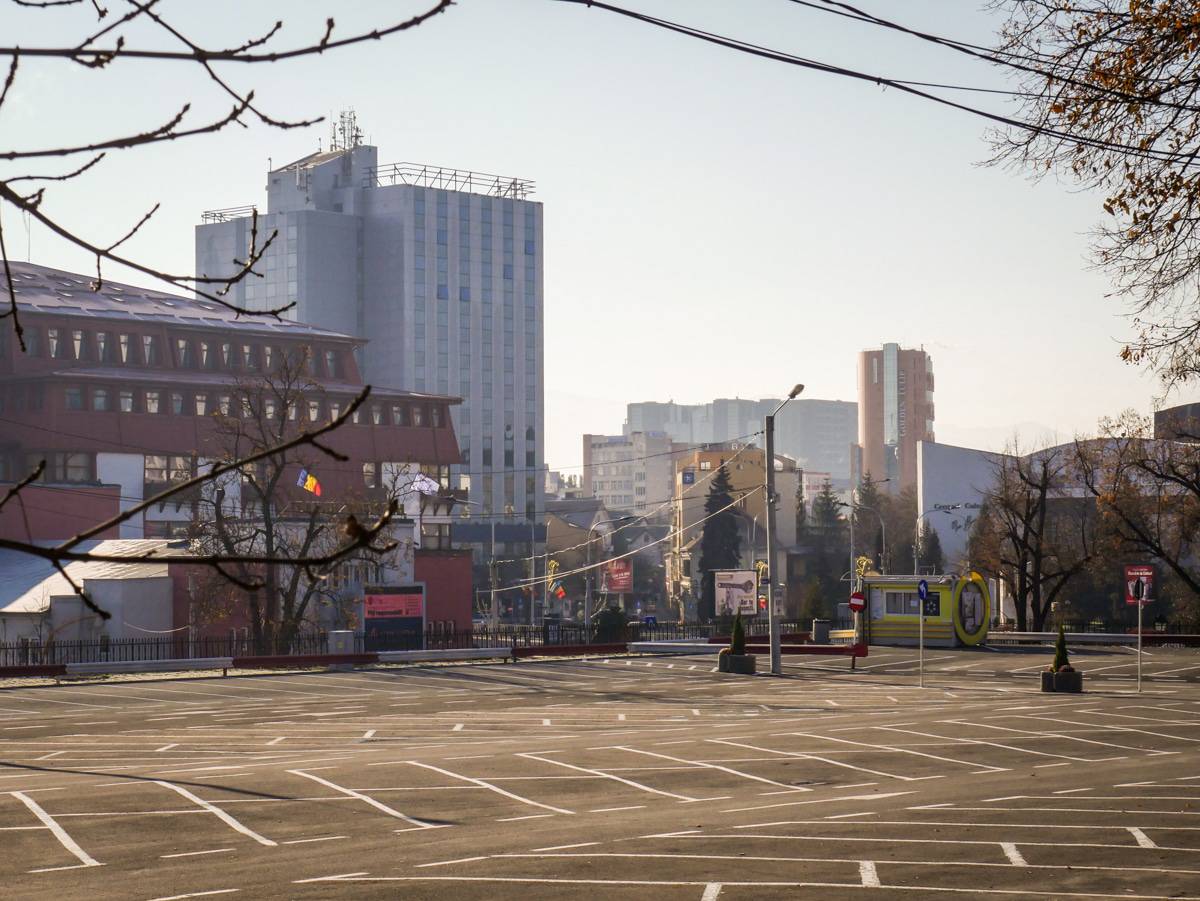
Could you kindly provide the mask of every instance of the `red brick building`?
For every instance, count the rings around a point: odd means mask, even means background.
[[[299,426],[324,424],[339,416],[363,387],[357,356],[363,341],[289,320],[237,315],[218,304],[107,281],[96,290],[91,277],[25,263],[10,264],[28,352],[20,352],[10,319],[0,322],[0,494],[44,459],[47,469],[25,498],[25,515],[12,506],[0,513],[0,535],[22,539],[65,539],[194,474],[205,458],[218,456],[217,414],[229,414],[238,387],[278,369],[283,359],[303,359],[313,391],[287,413]],[[347,463],[321,459],[316,470],[326,499],[385,499],[387,475],[403,468],[435,478],[443,488],[436,497],[415,493],[404,499],[405,514],[413,520],[405,580],[414,579],[414,562],[430,544],[439,552],[421,565],[430,580],[446,587],[428,595],[428,619],[470,625],[470,589],[458,599],[459,568],[470,578],[470,562],[448,552],[451,512],[457,494],[449,483],[449,466],[461,460],[449,410],[459,399],[374,386],[366,404],[328,438],[328,444],[350,457]],[[105,538],[158,538],[185,534],[196,512],[195,498],[179,496],[135,516]],[[0,279],[0,308],[9,306],[8,286]]]

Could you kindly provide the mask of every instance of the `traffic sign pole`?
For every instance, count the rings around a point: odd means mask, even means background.
[[[925,688],[924,657],[924,636],[925,602],[928,596],[928,585],[926,580],[922,579],[918,584],[919,612],[919,684],[920,688]]]
[[[1143,612],[1144,604],[1139,598],[1138,605],[1138,615],[1137,656],[1137,693],[1141,694],[1142,688],[1142,646]]]

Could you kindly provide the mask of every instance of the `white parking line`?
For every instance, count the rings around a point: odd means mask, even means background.
[[[573,811],[535,801],[505,790],[487,781],[467,776],[431,765],[408,759],[405,763],[437,772],[446,776],[484,788],[516,801],[560,814],[573,815]]]
[[[561,767],[590,774],[597,777],[613,780],[643,791],[687,802],[695,802],[707,799],[695,798],[658,789],[609,773],[598,770],[582,767],[530,753],[519,753],[518,756],[536,760]]]
[[[406,815],[366,795],[349,788],[344,787],[302,770],[286,770],[292,774],[315,781],[343,794],[362,801],[388,815],[402,820],[409,823],[418,828],[440,828],[439,824],[432,824]]]
[[[880,887],[881,884],[874,861],[859,861],[859,869],[861,882],[863,887]]]
[[[778,787],[790,791],[804,792],[811,791],[811,788],[779,782],[716,764],[700,761],[694,761],[662,754],[624,746],[614,746],[614,749],[659,758],[700,768],[709,768],[750,780]]]
[[[202,799],[183,787],[166,781],[154,780],[156,784],[160,785],[177,793],[214,815],[236,831],[251,838],[260,844],[272,847],[277,846],[276,842],[265,837],[247,827],[231,815],[210,803]]]
[[[62,845],[86,867],[102,866],[102,864],[94,859],[83,850],[71,837],[36,801],[19,791],[15,791],[8,793],[21,801],[51,832]]]

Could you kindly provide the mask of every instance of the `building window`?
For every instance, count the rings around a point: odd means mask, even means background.
[[[61,356],[62,347],[61,346],[59,329],[55,328],[47,329],[47,343],[48,353],[51,358],[57,358]]]
[[[700,471],[712,471],[712,465],[711,461],[704,460],[700,462],[699,467]]]
[[[148,455],[144,456],[144,481],[147,483],[161,483],[167,481],[167,459],[165,455]]]
[[[52,452],[45,455],[45,468],[41,481],[48,482],[94,482],[94,455],[88,453]],[[26,460],[28,470],[34,469],[42,459],[42,455],[29,455]]]
[[[430,407],[430,423],[433,428],[440,428],[442,425],[442,409],[440,405],[435,404]]]
[[[130,352],[131,338],[130,334],[120,334],[118,340],[120,361],[123,365],[127,365],[130,361],[129,356]]]
[[[180,392],[171,392],[171,411],[173,415],[182,415],[184,406],[184,395]]]
[[[310,400],[308,403],[308,417],[310,422],[316,422],[320,417],[320,402],[316,400]]]
[[[109,393],[108,389],[102,388],[95,388],[92,393],[92,407],[94,411],[107,411],[110,409],[109,404]]]
[[[72,330],[72,345],[75,359],[79,360],[83,360],[87,358],[87,352],[84,332],[81,330]]]
[[[25,340],[28,353],[31,357],[40,355],[41,346],[40,337],[40,331],[35,328],[27,328],[25,331]]]
[[[379,486],[379,468],[377,463],[373,462],[367,462],[362,464],[363,480],[366,487],[374,488]]]
[[[254,350],[253,346],[249,344],[242,344],[242,367],[247,370],[253,370],[256,368]]]
[[[336,421],[341,414],[341,404],[335,401],[331,401],[328,403],[329,417],[331,421]]]
[[[171,482],[180,482],[187,481],[193,477],[193,472],[192,457],[185,455],[171,455],[167,457],[168,465],[168,477]]]
[[[273,420],[276,414],[277,410],[276,404],[274,400],[269,398],[264,400],[263,411],[264,409],[264,417],[269,421]]]
[[[394,426],[408,426],[407,406],[400,404],[394,404],[391,406],[392,420]]]
[[[209,369],[214,368],[215,364],[215,356],[212,351],[212,346],[210,342],[206,341],[200,341],[200,360],[202,368]]]
[[[382,424],[383,420],[383,415],[382,406],[378,404],[373,404],[371,408],[371,418],[372,424],[377,426]]]
[[[421,544],[424,549],[435,550],[451,550],[450,533],[450,523],[423,523],[421,529]]]
[[[294,401],[289,401],[287,405],[287,417],[289,421],[296,421],[297,417],[297,403]]]
[[[97,358],[99,362],[104,363],[111,362],[111,355],[112,349],[110,335],[105,332],[98,332],[96,336]]]
[[[155,414],[159,413],[161,395],[159,391],[146,391],[144,395],[145,401],[144,408],[146,413],[151,414]]]
[[[423,406],[419,404],[413,404],[411,408],[412,425],[415,427],[423,426],[424,418]]]
[[[64,392],[65,409],[74,411],[84,409],[83,390],[78,387],[67,387]]]
[[[270,345],[265,345],[263,349],[264,371],[271,371],[273,366],[274,358],[274,348]]]
[[[194,398],[194,403],[195,415],[200,416],[205,416],[207,412],[208,402],[208,398],[206,394],[201,393],[197,393]]]
[[[891,614],[914,615],[919,614],[919,598],[916,592],[901,592],[887,591],[885,595],[886,613]]]
[[[142,337],[143,349],[143,363],[148,366],[157,365],[159,363],[157,342],[154,335],[146,335]]]
[[[482,440],[482,465],[485,467],[492,467],[492,437],[485,435]]]
[[[134,396],[132,390],[123,390],[119,392],[119,410],[123,413],[129,413],[133,412],[134,406]]]
[[[228,416],[230,411],[231,399],[230,395],[224,394],[219,396],[218,408],[221,415],[224,416]]]
[[[221,345],[221,357],[222,367],[226,369],[231,368],[232,345],[228,342],[223,342]]]
[[[332,378],[336,378],[341,376],[340,368],[338,364],[338,356],[335,350],[326,350],[324,354],[326,372],[328,377]]]

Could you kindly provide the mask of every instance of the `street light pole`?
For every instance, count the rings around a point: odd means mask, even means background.
[[[777,571],[776,549],[774,439],[775,417],[787,402],[798,396],[804,389],[803,384],[796,384],[787,397],[765,420],[765,481],[767,568],[767,594],[771,674],[782,675],[779,621],[776,610],[775,589]]]

